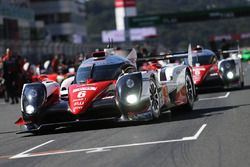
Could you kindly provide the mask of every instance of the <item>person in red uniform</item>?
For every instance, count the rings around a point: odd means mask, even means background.
[[[17,90],[18,84],[17,77],[18,79],[18,66],[16,58],[13,56],[11,51],[8,47],[6,50],[6,54],[3,57],[3,77],[5,80],[5,85],[8,96],[11,98],[11,104],[18,103],[18,94]]]

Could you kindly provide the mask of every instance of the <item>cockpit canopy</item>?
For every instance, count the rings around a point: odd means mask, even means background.
[[[131,67],[135,70],[136,69],[131,63],[129,60],[123,57],[114,55],[107,55],[109,56],[101,57],[93,57],[88,59],[81,64],[77,71],[76,77],[75,80],[76,83],[86,83],[88,79],[90,79],[94,82],[104,81],[111,80],[115,80],[123,73],[125,68],[127,67]]]
[[[192,55],[193,61],[192,59],[193,65],[198,65],[196,64],[203,65],[213,64],[217,62],[217,57],[215,53],[209,50],[205,49],[200,52],[193,52]]]

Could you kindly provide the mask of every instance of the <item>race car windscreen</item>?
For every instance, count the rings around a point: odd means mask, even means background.
[[[115,64],[111,65],[97,66],[80,67],[77,72],[76,77],[76,83],[84,83],[89,79],[93,79],[94,82],[104,81],[111,80],[116,80],[121,73],[122,72],[121,68],[120,68],[122,64]]]
[[[193,60],[191,61],[193,61],[193,65],[198,65],[196,64],[203,65],[207,65],[216,63],[217,60],[215,56],[213,55],[204,55],[200,56],[202,55],[196,55],[198,56],[193,56]]]

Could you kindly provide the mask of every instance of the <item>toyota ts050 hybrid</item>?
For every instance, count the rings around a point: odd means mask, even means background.
[[[192,49],[190,48],[188,53],[183,52],[183,53],[169,55],[172,61],[178,62],[180,64],[190,64],[191,68],[193,71],[192,75],[193,79],[196,89],[201,90],[215,88],[242,88],[244,85],[244,73],[240,56],[239,50],[230,50],[224,51],[219,55],[217,55],[212,51],[208,49],[204,49],[198,45]],[[192,57],[192,59],[188,61],[188,57]]]
[[[110,48],[103,51],[93,53],[92,57],[82,62],[77,71],[76,75],[63,81],[61,85],[53,81],[47,81],[25,84],[22,91],[21,102],[21,118],[15,123],[24,127],[24,132],[30,132],[35,133],[43,129],[53,129],[57,127],[64,126],[73,123],[88,121],[112,119],[122,121],[135,121],[142,120],[144,121],[158,118],[163,110],[192,110],[196,96],[190,68],[186,65],[171,64],[167,64],[155,70],[138,71],[136,65],[136,53],[134,49],[125,57],[116,54],[114,50]]]
[[[192,52],[193,62],[192,60],[193,68],[193,79],[196,86],[196,88],[204,89],[205,88],[213,88],[217,87],[224,88],[242,88],[244,85],[244,78],[242,64],[241,59],[240,59],[238,50],[233,50],[223,51],[220,56],[216,56],[216,54],[210,50],[208,49],[204,49],[200,47],[196,47]]]

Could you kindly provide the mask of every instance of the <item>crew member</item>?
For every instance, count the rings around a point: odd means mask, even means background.
[[[18,65],[15,58],[12,54],[11,50],[8,47],[6,50],[6,55],[4,55],[3,72],[3,77],[5,80],[5,85],[7,92],[8,95],[11,99],[11,104],[18,103],[18,93],[17,89],[18,85],[17,83],[18,73]]]

